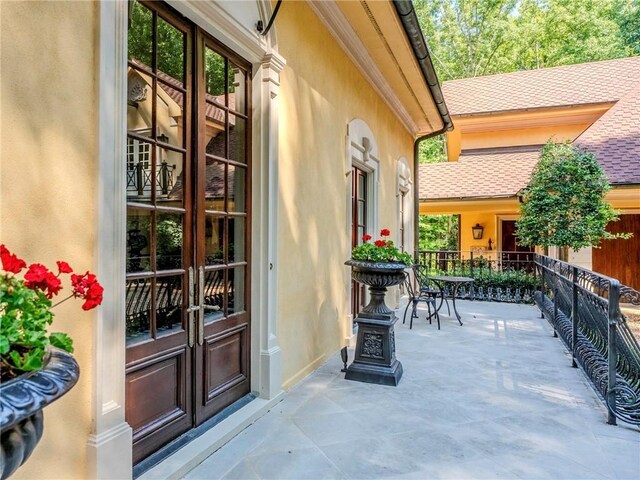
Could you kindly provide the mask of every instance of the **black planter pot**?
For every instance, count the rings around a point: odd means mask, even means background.
[[[395,313],[385,303],[384,299],[388,287],[398,285],[404,281],[406,265],[399,263],[381,263],[350,260],[344,263],[352,267],[352,277],[355,281],[368,285],[371,296],[370,302],[358,315],[354,322],[358,324],[358,330],[354,360],[346,369],[345,379],[379,384],[396,386],[399,382],[403,372],[402,364],[396,359],[395,350],[394,324],[397,320]]]
[[[43,408],[62,396],[76,384],[79,374],[79,366],[71,355],[59,349],[51,348],[47,353],[44,367],[40,370],[22,375],[15,379],[0,384],[0,419],[1,439],[0,478],[3,480],[7,478],[28,459],[43,434]]]

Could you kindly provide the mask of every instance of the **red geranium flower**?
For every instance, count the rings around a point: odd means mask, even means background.
[[[371,235],[365,234],[362,238],[363,241],[366,242],[372,239]]]
[[[83,310],[89,310],[101,304],[103,299],[103,288],[99,283],[95,275],[87,271],[84,275],[71,275],[71,280],[73,288],[73,295],[76,297],[81,297],[85,299],[85,302],[82,306]]]
[[[67,262],[61,261],[56,261],[59,270],[59,274],[68,273],[72,273],[73,271],[72,269]]]
[[[29,288],[42,291],[49,300],[58,294],[62,287],[59,279],[43,265],[35,263],[29,266],[28,272],[24,274],[25,285]]]
[[[0,257],[2,264],[4,270],[8,272],[15,273],[19,273],[22,269],[26,267],[26,263],[21,259],[14,254],[10,252],[3,243],[0,247]]]
[[[389,236],[390,234],[390,230],[386,229],[382,229],[381,232],[381,236],[386,237],[384,236]]]
[[[387,245],[387,243],[383,240],[378,240],[373,243],[378,247],[383,247]]]

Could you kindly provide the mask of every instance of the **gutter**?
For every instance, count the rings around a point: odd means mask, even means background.
[[[421,142],[429,138],[440,135],[453,129],[453,123],[444,99],[438,79],[430,57],[429,51],[411,0],[393,0],[393,4],[410,43],[434,102],[442,118],[443,128],[417,138],[414,144],[414,170],[415,174],[414,203],[414,250],[416,255],[419,248],[419,195],[417,178],[419,171],[418,149]]]
[[[430,56],[428,48],[425,40],[415,11],[411,0],[393,0],[394,6],[410,43],[434,102],[437,107],[443,122],[443,128],[440,130],[429,135],[437,135],[453,129],[453,124],[432,62]]]

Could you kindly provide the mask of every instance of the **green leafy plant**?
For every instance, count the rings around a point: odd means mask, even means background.
[[[26,372],[37,370],[43,367],[46,347],[50,345],[73,353],[73,342],[67,334],[58,332],[47,334],[48,326],[52,324],[54,315],[50,309],[71,298],[84,298],[83,310],[90,310],[101,304],[103,296],[103,288],[92,273],[88,272],[77,276],[67,262],[57,261],[58,271],[57,275],[41,264],[35,263],[27,267],[26,263],[8,250],[4,245],[0,245],[0,258],[4,272],[0,277],[0,380],[6,381]],[[52,299],[58,295],[62,289],[62,276],[69,274],[73,293],[53,305]],[[25,268],[27,269],[22,278],[17,277]]]
[[[597,246],[602,239],[629,238],[631,234],[613,234],[606,231],[607,223],[618,220],[617,212],[603,199],[611,188],[601,167],[594,154],[567,143],[555,143],[549,142],[543,147],[540,158],[529,184],[525,190],[521,207],[521,218],[516,222],[518,239],[521,245],[550,247],[555,246],[577,250],[584,247]]]
[[[368,243],[372,238],[369,234],[362,237],[363,243],[352,250],[352,259],[360,261],[381,262],[396,262],[411,266],[412,260],[410,253],[402,252],[395,246],[393,241],[383,239],[391,234],[388,229],[382,229],[380,234],[382,238],[372,243]]]

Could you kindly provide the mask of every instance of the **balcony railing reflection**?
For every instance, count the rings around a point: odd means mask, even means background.
[[[151,168],[147,167],[144,162],[139,162],[127,170],[127,192],[128,196],[137,196],[142,197],[151,195],[152,179],[152,172]],[[170,165],[164,160],[160,165],[156,173],[155,185],[157,194],[168,196],[174,186],[174,172],[177,165]]]

